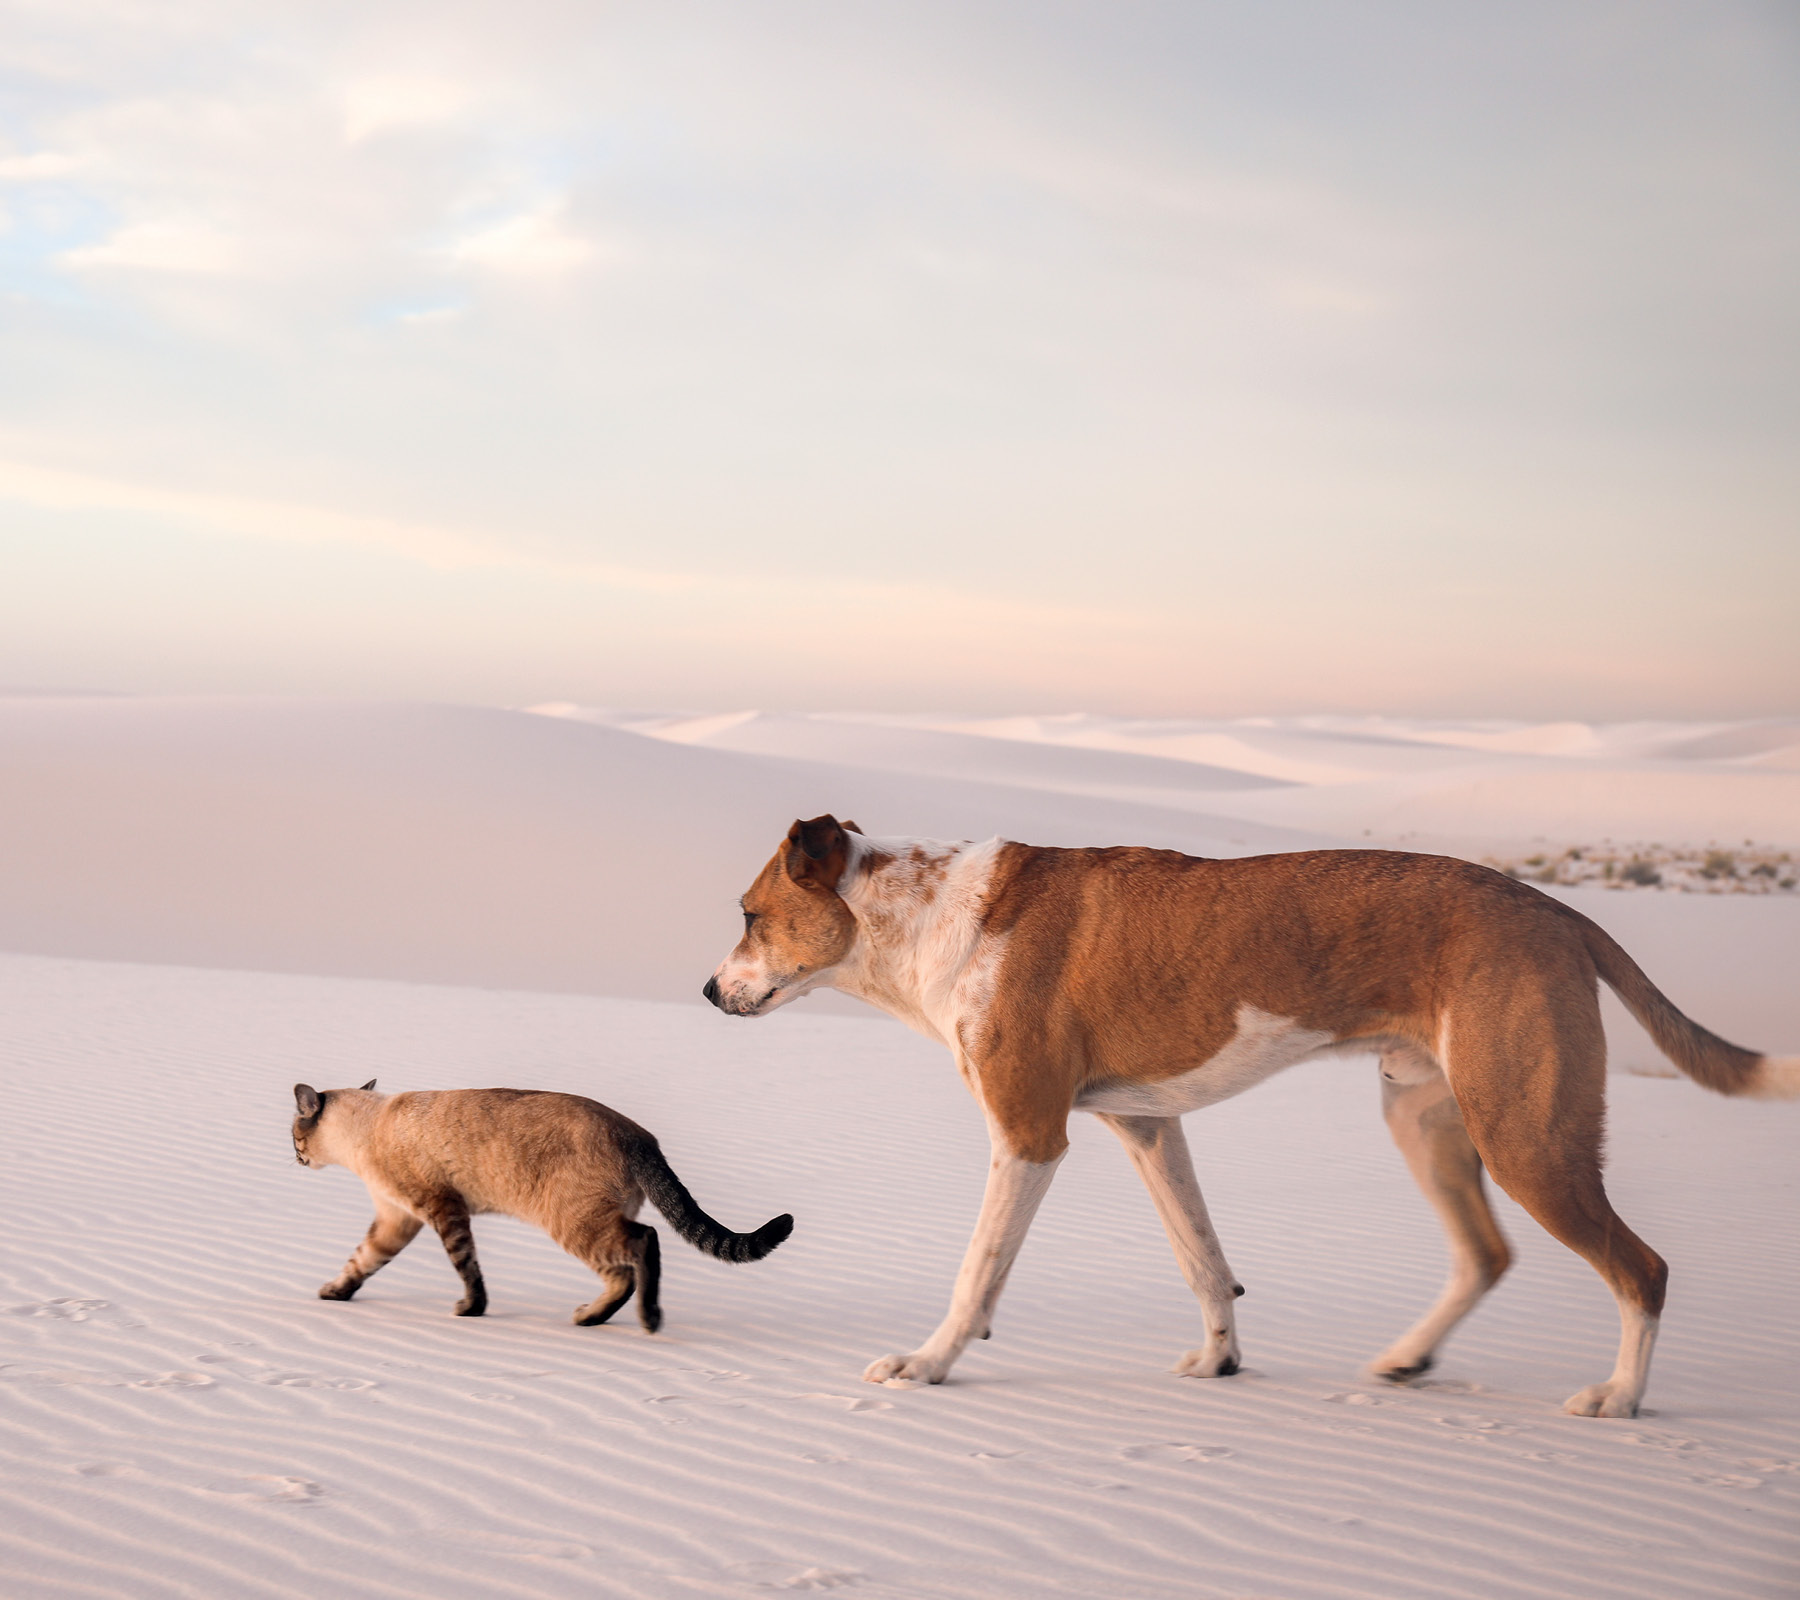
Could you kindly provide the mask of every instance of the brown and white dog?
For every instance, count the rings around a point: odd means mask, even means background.
[[[1578,1415],[1633,1416],[1642,1396],[1666,1284],[1666,1264],[1613,1213],[1600,1174],[1606,1059],[1596,979],[1604,979],[1685,1074],[1723,1095],[1800,1096],[1800,1059],[1775,1060],[1726,1043],[1681,1015],[1607,932],[1555,899],[1492,870],[1455,859],[1371,849],[1212,860],[1144,848],[1076,849],[870,838],[828,815],[797,823],[742,898],[746,932],[703,991],[726,1013],[760,1017],[822,985],[859,996],[947,1046],[987,1116],[993,1151],[982,1208],[944,1321],[917,1351],[872,1362],[865,1379],[941,1381],[971,1338],[985,1337],[1011,1264],[1065,1150],[1070,1111],[1095,1112],[1120,1137],[1152,1196],[1185,1278],[1204,1308],[1205,1343],[1181,1357],[1177,1373],[1225,1377],[1239,1368],[1233,1299],[1241,1293],[1206,1213],[1179,1117],[1229,1097],[1298,1062],[1334,1053],[1378,1055],[1388,1128],[1449,1233],[1453,1271],[1437,1304],[1372,1365],[1376,1375],[1402,1382],[1428,1369],[1439,1344],[1507,1268],[1511,1256],[1484,1196],[1482,1169],[1606,1280],[1621,1310],[1622,1339],[1612,1376],[1573,1395],[1564,1408]]]

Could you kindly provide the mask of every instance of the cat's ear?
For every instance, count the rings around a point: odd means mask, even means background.
[[[310,1086],[302,1083],[294,1085],[294,1092],[298,1116],[303,1120],[316,1120],[322,1108],[323,1101],[319,1093]]]
[[[377,1080],[372,1079],[360,1087],[362,1091],[371,1091],[375,1089]]]

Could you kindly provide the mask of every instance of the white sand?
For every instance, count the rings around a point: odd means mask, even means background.
[[[1509,1209],[1522,1263],[1451,1344],[1437,1381],[1402,1393],[1363,1383],[1357,1369],[1432,1298],[1443,1260],[1435,1225],[1385,1141],[1366,1064],[1306,1068],[1188,1121],[1244,1299],[1245,1375],[1206,1383],[1166,1375],[1200,1325],[1146,1200],[1109,1136],[1087,1117],[1013,1276],[992,1343],[973,1348],[943,1388],[894,1390],[857,1381],[866,1359],[910,1344],[936,1321],[979,1195],[985,1159],[979,1118],[938,1051],[897,1028],[794,1013],[750,1024],[690,1006],[10,957],[0,961],[9,1156],[0,1177],[9,1224],[0,1337],[0,1563],[8,1596],[739,1596],[837,1586],[875,1597],[1678,1597],[1790,1595],[1800,1553],[1800,1400],[1793,1381],[1797,1244],[1793,1108],[1718,1101],[1682,1081],[1615,1080],[1613,1189],[1622,1212],[1672,1260],[1674,1288],[1646,1415],[1633,1423],[1565,1418],[1557,1402],[1606,1370],[1617,1325],[1608,1295],[1586,1267]],[[791,1208],[796,1234],[766,1263],[730,1269],[670,1244],[663,1335],[567,1324],[593,1280],[539,1235],[496,1218],[476,1224],[494,1305],[480,1322],[448,1315],[458,1288],[441,1250],[424,1238],[346,1305],[315,1300],[368,1220],[362,1187],[345,1171],[304,1172],[286,1149],[290,1082],[345,1084],[378,1073],[386,1087],[523,1083],[594,1093],[646,1121],[705,1204],[740,1228]]]
[[[1385,1139],[1368,1062],[1306,1067],[1187,1121],[1209,1200],[1240,1277],[1247,1373],[1207,1384],[1166,1374],[1199,1325],[1147,1200],[1105,1131],[1085,1117],[984,1344],[939,1389],[876,1389],[856,1377],[871,1356],[909,1347],[938,1320],[978,1201],[986,1158],[980,1119],[941,1052],[894,1025],[803,1008],[757,1023],[629,995],[691,998],[737,927],[732,901],[790,817],[830,807],[879,827],[1241,851],[1312,840],[1223,814],[1239,801],[1440,771],[1443,757],[1638,764],[1638,787],[1690,760],[1724,793],[1777,744],[1758,727],[1611,735],[1520,731],[1387,727],[1368,743],[1389,777],[1293,777],[1351,762],[1342,729],[1177,729],[1217,772],[1144,780],[1155,751],[1044,739],[853,718],[855,749],[793,719],[736,718],[684,740],[548,718],[453,708],[206,702],[0,702],[0,949],[0,1027],[7,1248],[0,1255],[0,1593],[10,1596],[679,1596],[830,1590],[881,1597],[1438,1597],[1791,1596],[1800,1577],[1796,1107],[1717,1100],[1685,1082],[1614,1077],[1610,1184],[1621,1213],[1671,1260],[1672,1297],[1642,1419],[1567,1419],[1560,1399],[1609,1369],[1617,1319],[1593,1272],[1506,1206],[1520,1265],[1453,1340],[1432,1383],[1376,1390],[1357,1370],[1433,1298],[1444,1264],[1438,1228]],[[286,1146],[292,1081],[341,1086],[378,1074],[385,1089],[502,1083],[588,1092],[645,1121],[706,1206],[738,1228],[792,1209],[796,1235],[766,1263],[728,1269],[666,1238],[665,1333],[568,1325],[593,1280],[540,1235],[498,1218],[477,1222],[493,1310],[478,1322],[450,1317],[456,1280],[436,1243],[422,1239],[347,1306],[315,1299],[367,1223],[367,1199],[349,1173],[300,1170]],[[1800,900],[1574,892],[1700,1020],[1750,1044],[1800,1050]],[[1288,762],[1288,787],[1243,786],[1247,762]],[[1656,1058],[1624,1028],[1614,1058],[1631,1068]],[[1109,722],[1098,735],[1119,745],[1153,736]]]

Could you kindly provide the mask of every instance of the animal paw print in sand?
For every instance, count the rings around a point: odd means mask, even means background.
[[[1505,1423],[1498,1419],[1461,1415],[1438,1416],[1435,1420],[1439,1425],[1456,1430],[1455,1438],[1465,1442],[1477,1442],[1516,1434],[1521,1431],[1520,1427]]]
[[[333,1390],[348,1392],[360,1392],[374,1389],[379,1385],[373,1380],[355,1377],[334,1377],[309,1374],[272,1373],[254,1380],[266,1386],[300,1389]]]
[[[849,1588],[862,1582],[864,1575],[855,1569],[828,1567],[817,1565],[797,1569],[790,1563],[768,1562],[751,1562],[741,1564],[731,1569],[734,1575],[760,1589],[794,1592],[822,1592]]]
[[[5,1307],[5,1314],[10,1316],[49,1319],[73,1322],[85,1322],[99,1313],[113,1309],[107,1300],[95,1298],[58,1298],[44,1301]]]
[[[1228,1447],[1183,1443],[1150,1443],[1124,1447],[1119,1453],[1124,1459],[1166,1465],[1204,1465],[1230,1457],[1234,1453]]]
[[[204,1486],[206,1492],[247,1502],[273,1504],[299,1504],[317,1502],[326,1492],[317,1482],[295,1476],[264,1474],[253,1474],[245,1476],[215,1481]]]
[[[894,1403],[865,1396],[848,1396],[823,1393],[813,1393],[799,1397],[806,1400],[828,1405],[847,1412],[863,1413],[894,1410]]]

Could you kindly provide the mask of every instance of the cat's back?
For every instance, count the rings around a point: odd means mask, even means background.
[[[397,1093],[383,1105],[372,1130],[371,1153],[393,1178],[422,1186],[455,1189],[471,1212],[498,1211],[538,1221],[568,1202],[570,1188],[620,1203],[634,1190],[627,1152],[636,1139],[650,1136],[630,1119],[587,1097],[548,1091],[491,1088]]]

